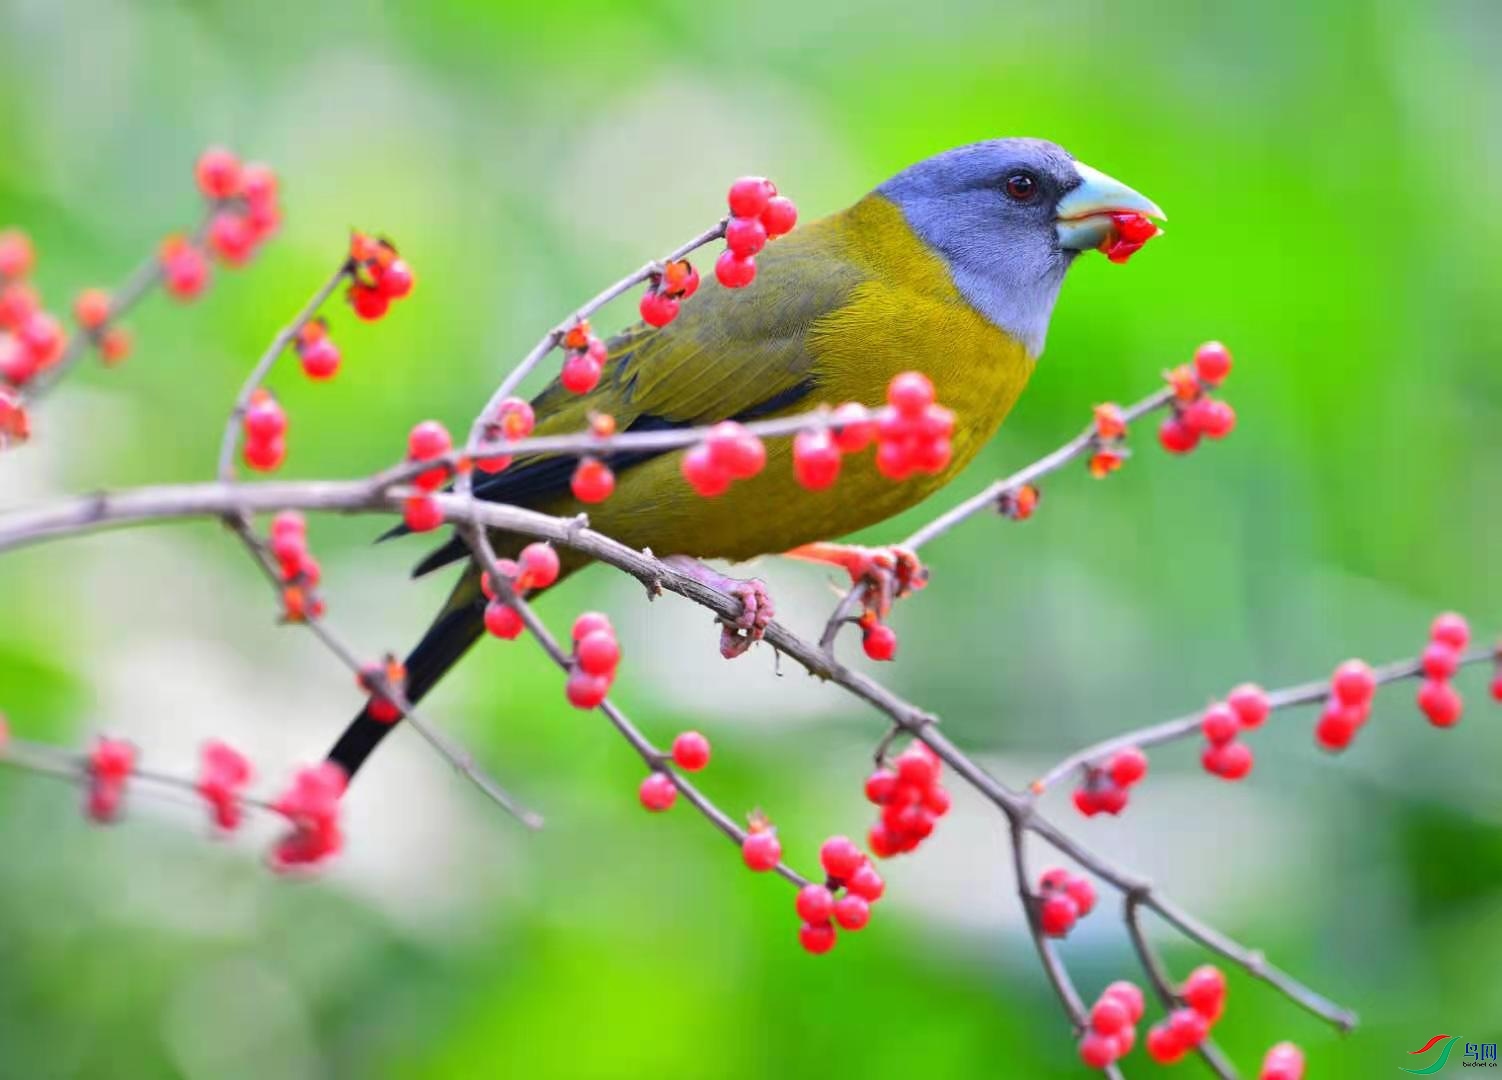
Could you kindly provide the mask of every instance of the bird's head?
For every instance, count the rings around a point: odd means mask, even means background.
[[[977,143],[945,152],[913,165],[876,189],[900,208],[913,231],[946,261],[958,289],[981,314],[1019,340],[1034,357],[1042,353],[1050,316],[1065,273],[1077,254],[1117,240],[1116,213],[1164,219],[1165,215],[1154,203],[1127,186],[1078,161],[1059,146],[1040,139],[1010,138]]]

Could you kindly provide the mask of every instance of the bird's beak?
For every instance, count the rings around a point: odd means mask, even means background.
[[[1117,227],[1111,214],[1135,214],[1166,221],[1165,213],[1149,199],[1113,178],[1080,162],[1075,162],[1075,168],[1083,182],[1064,196],[1057,205],[1056,230],[1061,247],[1067,250],[1084,251],[1100,247],[1112,240]]]

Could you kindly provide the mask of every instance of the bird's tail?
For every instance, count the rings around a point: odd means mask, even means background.
[[[468,572],[459,582],[444,608],[427,632],[405,660],[407,680],[403,688],[408,701],[416,704],[464,654],[483,632],[484,597],[480,593],[476,575]],[[367,707],[350,723],[328,755],[328,760],[341,766],[351,779],[364,762],[395,725],[373,719]]]

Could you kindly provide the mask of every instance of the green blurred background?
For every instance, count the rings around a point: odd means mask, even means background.
[[[47,298],[119,279],[163,233],[193,220],[192,159],[211,142],[275,164],[282,174],[287,227],[263,256],[186,310],[154,297],[132,321],[140,347],[121,371],[85,370],[39,412],[35,443],[0,460],[0,507],[81,490],[208,477],[226,407],[255,354],[337,260],[350,225],[389,233],[420,274],[416,296],[375,327],[335,312],[346,366],[331,386],[277,376],[293,424],[287,476],[358,476],[393,460],[412,421],[434,415],[459,431],[508,365],[576,301],[713,219],[730,177],[765,171],[812,217],[843,205],[907,163],[954,144],[1007,133],[1048,136],[1166,206],[1171,231],[1124,269],[1088,258],[1071,273],[1037,377],[999,439],[953,489],[876,535],[887,538],[1078,431],[1093,402],[1136,398],[1205,337],[1235,349],[1236,435],[1180,461],[1137,432],[1140,456],[1105,483],[1075,469],[1049,483],[1042,512],[1023,527],[982,519],[932,547],[933,585],[896,614],[903,655],[882,675],[941,714],[951,736],[1018,783],[1070,746],[1189,709],[1249,676],[1271,685],[1318,676],[1352,653],[1381,660],[1415,652],[1433,611],[1456,606],[1489,633],[1499,614],[1502,226],[1502,12],[1492,3],[1123,5],[1096,3],[693,4],[3,2],[0,6],[0,221],[32,230]],[[1017,917],[999,821],[965,794],[922,855],[886,867],[891,887],[870,928],[819,959],[798,950],[788,890],[747,873],[721,839],[685,809],[650,818],[635,804],[640,762],[598,719],[567,708],[555,674],[524,644],[487,647],[432,699],[432,711],[550,823],[535,836],[494,812],[406,732],[394,737],[351,793],[348,855],[316,884],[274,880],[257,861],[272,828],[211,845],[195,808],[138,801],[122,828],[90,829],[64,786],[13,773],[0,786],[0,1075],[7,1077],[1083,1077]],[[1285,714],[1254,737],[1258,769],[1235,787],[1205,777],[1188,746],[1155,755],[1153,778],[1120,821],[1063,821],[1365,1017],[1347,1040],[1241,976],[1217,1037],[1248,1071],[1282,1037],[1308,1047],[1313,1077],[1387,1076],[1434,1032],[1502,1040],[1502,737],[1480,673],[1465,675],[1471,715],[1447,735],[1420,720],[1407,687],[1387,692],[1358,746],[1333,761],[1313,749],[1309,713]],[[18,734],[76,744],[98,729],[128,734],[158,767],[190,769],[202,738],[221,735],[252,752],[268,788],[323,751],[358,703],[349,678],[299,633],[276,629],[263,584],[220,528],[202,523],[18,552],[0,560],[0,703]],[[762,651],[726,666],[703,612],[594,570],[541,606],[557,629],[586,604],[609,610],[628,650],[619,697],[655,738],[698,726],[717,748],[704,785],[728,809],[767,808],[799,863],[832,831],[859,832],[871,816],[859,790],[880,719]],[[447,585],[402,581],[421,544],[370,545],[371,519],[316,523],[332,615],[369,654],[409,644]],[[1063,950],[1087,994],[1136,969],[1118,925],[1106,914],[1087,920]],[[757,565],[791,624],[812,630],[832,599],[826,573],[770,560]],[[1180,974],[1204,957],[1163,936]]]

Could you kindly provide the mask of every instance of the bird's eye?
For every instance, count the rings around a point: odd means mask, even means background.
[[[1028,202],[1037,195],[1038,185],[1036,179],[1030,174],[1026,172],[1017,172],[1007,177],[1005,184],[1005,190],[1009,197],[1020,202]]]

